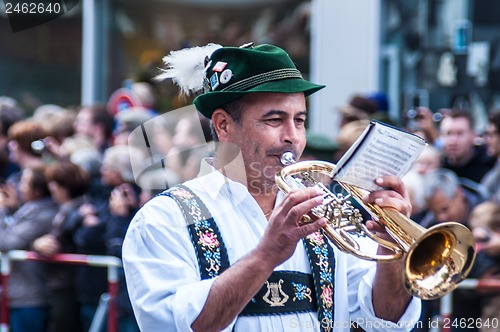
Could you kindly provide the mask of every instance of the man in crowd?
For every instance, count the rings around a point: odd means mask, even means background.
[[[496,111],[489,116],[489,122],[485,134],[485,143],[487,148],[487,152],[489,156],[496,158],[496,163],[493,169],[488,172],[483,178],[481,182],[487,189],[489,194],[490,199],[500,203],[500,111]]]
[[[487,155],[485,145],[476,145],[477,135],[474,129],[474,124],[470,113],[458,110],[452,110],[442,121],[440,127],[441,137],[443,141],[443,147],[442,151],[444,159],[443,162],[443,167],[454,171],[459,177],[468,179],[473,181],[479,183],[485,174],[493,167],[495,160]]]
[[[476,206],[485,200],[485,196],[481,186],[471,187],[461,183],[460,178],[450,169],[439,168],[426,174],[423,179],[424,189],[424,196],[429,212],[419,224],[427,228],[436,224],[447,222],[456,222],[464,225],[470,227],[468,223],[471,212]],[[453,318],[465,320],[477,320],[480,316],[480,298],[474,291],[458,289],[454,291]],[[433,315],[437,314],[439,309],[439,301],[434,300],[430,301],[423,301],[423,322],[431,319]],[[452,331],[463,331],[458,327]]]
[[[137,213],[130,225],[123,247],[123,258],[128,287],[135,314],[142,331],[332,331],[349,331],[351,319],[369,331],[408,331],[420,312],[420,301],[406,293],[401,278],[402,262],[372,264],[342,253],[325,238],[322,229],[326,222],[323,217],[309,223],[300,222],[304,215],[323,202],[322,192],[315,188],[296,189],[285,195],[278,190],[273,176],[283,167],[280,160],[283,153],[290,151],[298,161],[306,145],[307,96],[324,87],[305,80],[285,51],[273,45],[246,46],[238,47],[223,47],[211,46],[211,50],[197,48],[172,53],[166,60],[168,67],[165,77],[173,77],[184,91],[204,89],[194,102],[198,110],[210,119],[217,146],[214,158],[203,163],[201,175],[152,199]],[[412,211],[402,181],[394,177],[382,177],[376,183],[387,189],[370,193],[364,201],[384,207],[392,207],[406,215]],[[197,86],[186,85],[176,70],[194,55],[201,60],[193,68],[202,68],[201,76],[187,75]],[[384,229],[369,221],[369,226],[384,235]]]

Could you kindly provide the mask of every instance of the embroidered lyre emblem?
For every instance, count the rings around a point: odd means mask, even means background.
[[[280,306],[284,306],[284,304],[288,301],[289,297],[286,293],[283,292],[282,287],[283,281],[281,278],[278,283],[268,283],[270,282],[266,281],[267,288],[267,291],[263,297],[263,299],[266,303],[270,304],[271,307]]]

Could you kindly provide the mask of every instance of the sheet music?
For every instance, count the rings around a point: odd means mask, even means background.
[[[355,143],[351,147],[342,157],[338,162],[334,175],[334,179],[343,182],[356,186],[369,191],[383,189],[374,183],[375,179],[381,176],[388,175],[393,175],[401,178],[410,169],[421,153],[427,144],[423,139],[413,134],[377,121],[372,121]]]

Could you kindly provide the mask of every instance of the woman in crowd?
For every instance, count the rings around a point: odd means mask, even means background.
[[[3,185],[0,191],[0,209],[2,213],[0,220],[0,251],[21,250],[29,250],[32,241],[44,234],[48,233],[51,227],[52,221],[57,212],[57,205],[52,201],[44,173],[44,168],[40,166],[27,167],[22,171],[19,186],[19,191],[23,204],[18,201],[14,188],[8,185]],[[45,328],[49,314],[48,301],[45,284],[46,276],[43,263],[31,261],[14,262],[11,266],[11,271],[8,290],[10,311],[10,327],[12,332],[45,332]],[[16,210],[11,216],[6,212]]]
[[[85,194],[89,187],[90,177],[83,169],[67,160],[62,160],[47,167],[46,174],[47,182],[53,199],[59,206],[59,211],[53,220],[50,232],[35,240],[32,248],[41,255],[46,257],[50,257],[57,253],[74,253],[76,248],[73,239],[73,234],[78,226],[77,210],[85,200]],[[76,300],[75,279],[75,266],[64,264],[51,264],[48,269],[47,284],[49,298],[50,314],[48,332],[82,331],[79,315],[79,306]]]

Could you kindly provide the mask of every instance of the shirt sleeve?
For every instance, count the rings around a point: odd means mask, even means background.
[[[382,332],[390,330],[390,331],[401,332],[410,331],[419,319],[421,311],[421,299],[413,297],[407,307],[405,312],[397,323],[381,319],[376,316],[373,308],[372,299],[372,287],[377,265],[373,262],[364,261],[357,259],[352,256],[350,259],[359,261],[349,265],[353,267],[349,271],[349,282],[358,280],[360,282],[352,282],[358,289],[349,291],[349,298],[351,311],[351,320],[367,331]]]
[[[200,281],[200,276],[197,260],[192,242],[182,213],[173,199],[163,196],[159,196],[147,203],[134,217],[127,232],[123,247],[123,262],[130,299],[141,331],[191,331],[191,325],[203,308],[212,284],[217,278]]]

